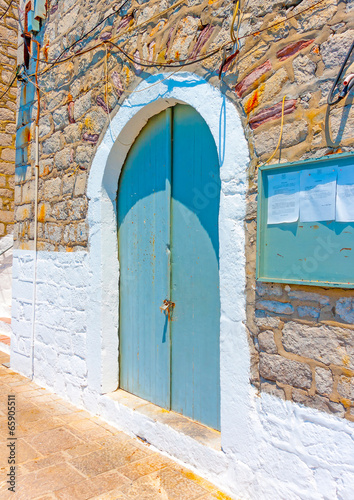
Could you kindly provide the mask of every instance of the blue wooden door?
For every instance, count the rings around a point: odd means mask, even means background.
[[[169,268],[170,213],[171,145],[171,110],[166,110],[149,121],[131,148],[121,174],[118,192],[118,242],[120,273],[120,386],[126,390],[167,409],[170,404],[170,336],[168,319],[161,313],[160,306],[165,298],[170,295]]]
[[[205,122],[193,108],[185,105],[176,105],[149,120],[132,147],[123,168],[118,191],[118,234],[120,269],[120,384],[122,388],[167,409],[171,409],[214,428],[220,429],[219,346],[220,315],[218,219],[220,195],[219,165],[215,143]],[[175,304],[171,315],[160,312],[165,298]]]

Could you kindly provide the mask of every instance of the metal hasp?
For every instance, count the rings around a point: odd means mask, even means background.
[[[220,371],[219,348],[220,316],[218,223],[220,192],[219,163],[216,146],[208,127],[199,114],[190,106],[178,104],[151,118],[143,129],[130,150],[121,174],[117,198],[120,275],[120,387],[161,407],[173,410],[216,429],[220,429]]]
[[[354,222],[339,222],[335,220],[328,220],[308,222],[295,221],[291,223],[267,224],[268,208],[268,177],[273,174],[300,172],[305,169],[314,170],[326,167],[337,169],[344,167],[354,168],[354,155],[347,153],[293,163],[262,166],[258,176],[259,182],[259,194],[257,222],[257,267],[256,276],[258,281],[345,288],[354,288]]]

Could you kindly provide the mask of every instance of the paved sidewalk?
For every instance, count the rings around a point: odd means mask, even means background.
[[[231,499],[210,483],[156,452],[152,451],[149,447],[113,428],[98,418],[73,406],[51,392],[38,386],[34,383],[0,364],[0,498],[4,500],[9,499],[23,500],[38,499],[44,500],[55,499],[71,500],[98,499],[125,500],[129,499],[146,500],[224,500]],[[16,406],[16,493],[8,492],[7,475],[9,471],[8,459],[9,453],[8,442],[9,432],[7,424],[7,399],[10,394],[15,394]],[[9,362],[9,356],[0,351],[0,363]]]

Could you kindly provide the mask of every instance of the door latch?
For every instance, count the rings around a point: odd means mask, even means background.
[[[165,299],[162,306],[160,306],[161,313],[167,312],[169,322],[171,319],[171,314],[172,310],[175,306],[175,303],[169,300]]]
[[[175,307],[175,303],[174,303],[171,301],[166,299],[163,301],[163,305],[161,306],[160,307],[161,312],[163,312],[167,310],[169,311]]]

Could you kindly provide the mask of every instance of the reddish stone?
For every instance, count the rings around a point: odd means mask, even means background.
[[[250,127],[254,130],[261,125],[271,120],[274,120],[281,117],[282,113],[282,102],[280,102],[275,105],[269,108],[264,109],[255,115],[249,122]],[[296,98],[291,100],[285,101],[284,106],[284,115],[292,113],[296,107]]]
[[[106,103],[104,99],[100,96],[98,96],[96,100],[97,103],[107,114],[111,112],[111,110]]]
[[[206,25],[200,33],[189,58],[193,60],[194,59],[195,59],[211,35],[214,30],[214,26],[212,26],[209,24],[210,25]]]
[[[268,59],[267,61],[255,69],[244,78],[236,85],[235,90],[238,97],[242,97],[246,90],[258,80],[266,73],[271,70],[272,66],[271,67],[271,63]]]
[[[118,25],[116,31],[117,33],[121,30],[128,26],[131,22],[132,21],[134,20],[134,16],[131,14],[129,14],[122,18],[122,19]]]
[[[83,136],[83,140],[92,144],[96,144],[98,141],[99,136],[98,134],[94,134],[84,133]]]
[[[119,98],[122,95],[124,90],[123,85],[121,79],[119,75],[116,71],[114,71],[111,76],[113,84],[116,90],[116,92]]]
[[[69,123],[73,124],[74,122],[75,124],[74,113],[74,102],[72,101],[70,101],[68,105],[68,113]]]
[[[108,40],[112,37],[112,33],[110,32],[105,32],[107,33],[103,33],[100,37],[101,40],[104,41]]]
[[[313,43],[314,39],[310,39],[312,40],[300,40],[296,42],[294,42],[288,45],[276,53],[276,56],[282,61],[295,54],[306,47]]]

